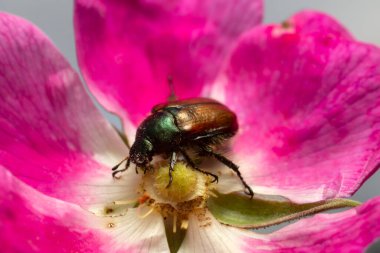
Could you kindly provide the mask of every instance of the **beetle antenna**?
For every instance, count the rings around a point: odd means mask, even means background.
[[[125,161],[129,159],[129,157],[127,157],[125,158],[118,163],[118,164],[113,167],[112,166],[112,171],[114,171]]]
[[[177,100],[177,96],[175,94],[173,81],[173,77],[170,75],[168,75],[167,80],[170,92],[168,99],[169,102]]]

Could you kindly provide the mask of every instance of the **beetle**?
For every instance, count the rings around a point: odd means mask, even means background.
[[[212,147],[219,145],[236,134],[238,127],[237,116],[228,107],[217,101],[209,98],[191,98],[189,99],[177,100],[157,105],[153,107],[151,113],[138,127],[135,141],[131,147],[129,156],[112,168],[114,177],[119,173],[128,169],[132,161],[136,166],[137,173],[137,167],[144,168],[144,173],[151,168],[150,163],[154,155],[165,154],[170,155],[169,174],[169,181],[167,188],[171,185],[173,179],[172,175],[178,154],[182,155],[186,163],[196,170],[213,177],[213,182],[218,182],[218,176],[198,168],[186,150],[193,149],[201,156],[211,156],[234,171],[240,179],[245,188],[244,192],[252,198],[254,194],[252,190],[245,181],[242,176],[237,165],[221,154],[214,152]],[[127,161],[124,169],[117,170],[123,161]]]

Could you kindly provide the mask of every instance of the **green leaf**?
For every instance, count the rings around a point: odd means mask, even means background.
[[[255,198],[251,199],[245,196],[234,193],[230,194],[217,194],[216,197],[212,197],[209,199],[207,204],[210,211],[219,222],[236,227],[249,228],[261,228],[300,218],[317,213],[328,210],[340,208],[353,207],[360,205],[360,203],[349,199],[336,199],[304,204],[298,204],[287,201],[277,201],[260,198]]]
[[[180,224],[181,223],[177,222],[174,224],[173,220],[173,216],[169,216],[164,220],[165,230],[169,248],[170,249],[170,253],[177,253],[185,237],[187,229],[182,229],[180,228]],[[174,229],[174,225],[175,227],[175,232]]]

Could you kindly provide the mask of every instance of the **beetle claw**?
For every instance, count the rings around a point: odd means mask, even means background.
[[[169,182],[167,186],[166,185],[166,189],[170,187],[172,183],[173,179],[172,173],[173,169],[169,168]]]
[[[120,172],[122,171],[115,171],[112,173],[112,177],[115,179],[119,179],[122,177],[120,176],[115,176]]]
[[[246,185],[244,191],[244,193],[250,196],[250,199],[253,199],[254,194],[252,190],[249,186]]]
[[[218,176],[215,175],[210,173],[209,175],[213,177],[213,181],[212,179],[211,183],[217,182],[215,183],[218,183]]]
[[[208,176],[210,176],[214,179],[210,182],[213,183],[218,183],[218,179],[219,179],[217,175],[211,173],[206,171],[204,171],[198,168],[195,168],[195,169],[204,174]]]
[[[171,185],[172,183],[172,177],[170,174],[169,182],[167,186],[166,187],[167,190]]]

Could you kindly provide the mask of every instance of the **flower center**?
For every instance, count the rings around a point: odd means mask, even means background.
[[[170,179],[169,172],[169,165],[159,166],[153,175],[148,175],[148,177],[146,189],[153,190],[155,195],[165,202],[181,202],[186,201],[192,199],[196,195],[202,195],[205,189],[205,185],[204,178],[197,171],[187,168],[185,164],[179,161],[175,166],[172,172],[172,177],[173,179],[171,185],[169,186]]]
[[[205,211],[206,201],[210,193],[210,188],[212,185],[208,176],[189,167],[183,162],[177,162],[172,173],[172,182],[170,186],[168,186],[170,178],[169,173],[169,164],[157,163],[154,170],[146,173],[143,178],[142,188],[143,190],[144,202],[162,214],[164,218],[169,217],[177,217],[183,221],[187,221],[188,214],[193,213],[202,213]]]
[[[146,195],[155,200],[155,202],[171,204],[175,206],[179,203],[193,200],[199,197],[206,198],[208,189],[210,184],[209,180],[207,176],[189,167],[183,162],[177,162],[172,173],[172,182],[169,186],[170,179],[169,172],[169,164],[157,163],[154,170],[151,171],[144,175],[143,180],[143,188]]]

